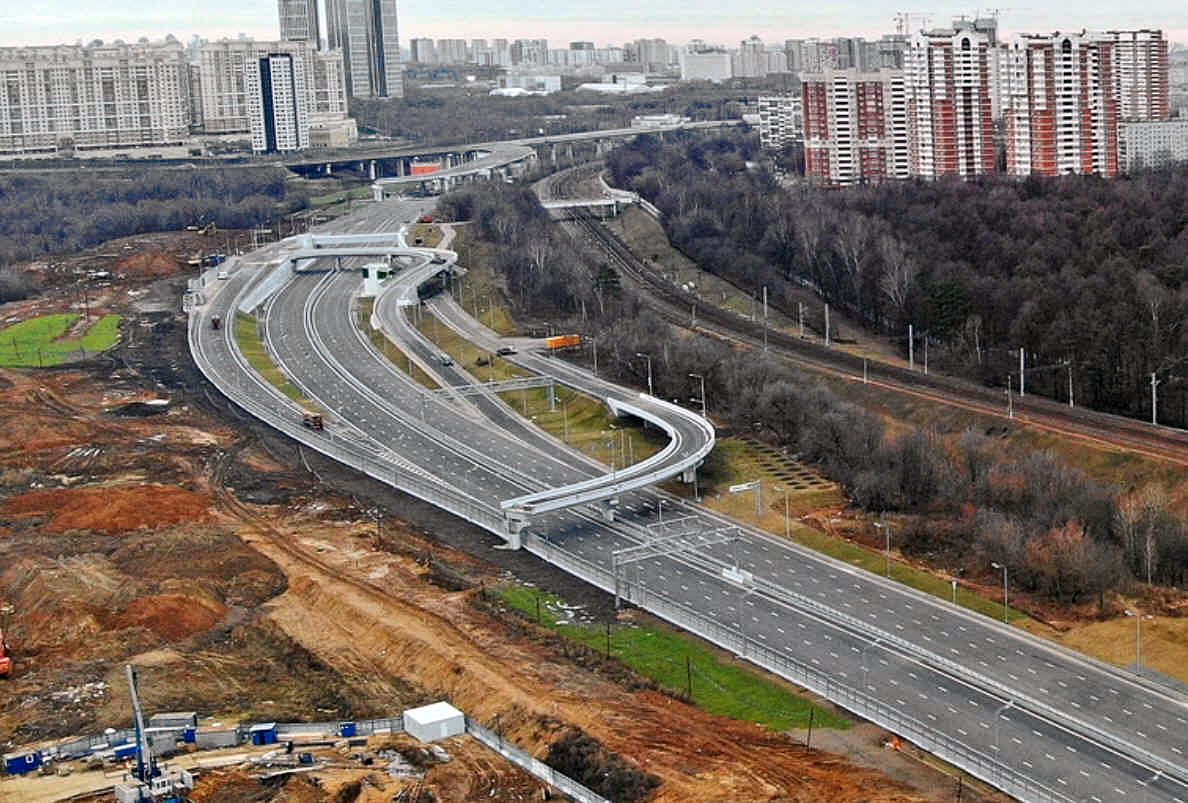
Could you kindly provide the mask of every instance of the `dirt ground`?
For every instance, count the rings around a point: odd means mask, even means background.
[[[550,639],[519,622],[497,618],[474,603],[475,589],[513,575],[584,605],[596,616],[613,616],[608,597],[522,552],[495,551],[493,537],[420,502],[314,456],[306,473],[293,445],[238,414],[198,376],[184,348],[184,321],[176,311],[183,277],[163,267],[171,257],[179,272],[197,234],[183,234],[175,244],[163,235],[105,244],[93,265],[107,265],[116,253],[128,273],[89,301],[92,310],[126,314],[122,345],[83,365],[46,371],[0,372],[0,411],[11,424],[0,438],[0,597],[14,609],[4,624],[16,663],[0,703],[0,745],[5,753],[16,745],[131,724],[123,664],[139,666],[139,692],[146,710],[195,710],[227,720],[326,720],[382,716],[443,697],[541,759],[561,737],[577,729],[659,786],[646,799],[660,801],[951,801],[956,780],[916,760],[909,747],[887,748],[891,736],[870,726],[813,734],[814,750],[805,750],[802,737],[712,716],[646,686],[622,667],[593,662],[580,666]],[[416,787],[398,790],[380,773],[298,776],[265,784],[234,769],[208,775],[194,800],[520,800],[539,795],[538,785],[491,753],[476,749],[466,758],[435,766]],[[68,291],[0,311],[8,319],[68,306],[77,300]],[[382,509],[380,533],[365,511]],[[962,800],[1001,799],[973,793],[967,785]],[[465,579],[460,591],[442,575]]]

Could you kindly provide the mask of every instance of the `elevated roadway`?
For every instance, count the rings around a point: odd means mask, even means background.
[[[524,548],[834,700],[1022,799],[1064,801],[1187,801],[1188,706],[1178,695],[984,617],[829,559],[648,488],[621,493],[619,514],[612,523],[581,506],[534,516],[520,534]],[[497,533],[501,500],[591,478],[598,473],[587,461],[549,442],[522,436],[482,413],[429,393],[371,352],[349,319],[358,275],[335,272],[298,276],[268,304],[267,335],[283,368],[331,412],[327,433],[303,432],[273,392],[271,413],[254,399],[267,394],[230,353],[230,337],[201,325],[211,312],[229,312],[248,282],[237,275],[191,318],[191,344],[199,364],[223,391],[308,445],[337,437],[343,429],[378,456],[390,455],[390,482],[406,489],[427,475],[444,496],[441,505]],[[563,362],[525,353],[516,360],[537,361],[561,382]],[[644,544],[656,545],[647,555],[620,567],[617,558]],[[373,477],[383,472],[363,462]]]

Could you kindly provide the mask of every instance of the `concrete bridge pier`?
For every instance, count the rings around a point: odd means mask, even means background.
[[[550,146],[551,162],[554,166],[557,162],[557,148],[555,143]]]
[[[376,160],[371,160],[369,164],[369,178],[371,181],[375,181],[377,176],[377,165]]]
[[[376,184],[372,186],[373,197],[373,201],[378,202],[376,203],[384,201],[384,196],[382,186]]]
[[[329,162],[325,166],[325,173],[329,176],[332,172],[332,166]]]

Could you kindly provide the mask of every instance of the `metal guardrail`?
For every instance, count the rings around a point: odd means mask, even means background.
[[[580,803],[613,803],[610,800],[599,795],[568,777],[556,771],[530,754],[507,742],[501,736],[466,716],[465,721],[466,731],[484,745],[498,752],[506,758]]]
[[[1073,803],[1073,799],[1056,790],[1038,783],[990,756],[975,750],[863,692],[833,678],[830,674],[816,669],[716,621],[661,593],[631,583],[619,589],[621,597],[650,612],[790,681],[807,688],[854,713],[906,738],[927,751],[1022,800],[1038,803]],[[525,533],[523,540],[524,549],[609,592],[614,593],[614,579],[611,572],[531,533]]]

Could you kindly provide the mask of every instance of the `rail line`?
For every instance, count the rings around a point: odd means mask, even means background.
[[[753,348],[763,347],[764,326],[700,301],[696,296],[675,286],[656,273],[592,215],[580,211],[567,223],[587,235],[616,264],[624,278],[641,292],[644,303],[667,323]],[[1150,425],[1135,420],[1083,408],[1066,408],[1051,400],[1016,396],[1013,401],[1016,420],[1023,424],[1086,441],[1188,466],[1188,431]],[[948,376],[918,373],[885,362],[867,359],[864,367],[868,383],[878,387],[1009,421],[1004,408],[1004,401],[997,391]],[[804,340],[777,329],[766,329],[767,349],[805,370],[863,382],[864,358]],[[550,190],[555,190],[565,177],[555,177]],[[696,309],[696,321],[691,320],[692,309]]]

